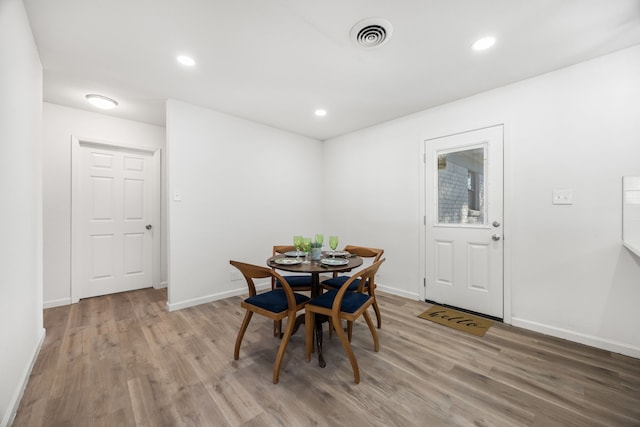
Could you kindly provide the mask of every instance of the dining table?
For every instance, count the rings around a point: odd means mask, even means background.
[[[284,254],[278,254],[267,259],[267,265],[272,268],[294,273],[303,274],[310,274],[312,279],[311,284],[311,298],[319,296],[322,292],[322,288],[320,284],[320,275],[328,273],[330,274],[350,271],[364,263],[361,257],[345,252],[339,251],[337,252],[322,252],[321,259],[307,262],[301,258],[290,253]],[[323,335],[322,322],[327,320],[326,316],[316,315],[315,329],[316,345],[318,353],[319,366],[323,368],[327,365],[323,357],[322,346]],[[300,315],[296,322],[296,330],[300,324],[304,322],[304,315]]]

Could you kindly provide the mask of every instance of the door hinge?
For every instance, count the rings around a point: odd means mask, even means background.
[[[426,153],[423,153],[423,163],[427,164],[426,163]]]
[[[426,225],[426,215],[424,215],[423,218],[423,225],[427,226]]]
[[[423,286],[426,290],[426,278],[423,278]]]

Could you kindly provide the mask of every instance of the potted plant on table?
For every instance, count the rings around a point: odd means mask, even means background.
[[[312,262],[313,261],[318,261],[321,259],[322,253],[322,244],[314,240],[311,244],[310,254]]]

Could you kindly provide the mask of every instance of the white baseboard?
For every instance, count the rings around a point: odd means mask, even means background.
[[[0,427],[6,427],[12,425],[14,420],[29,379],[38,356],[46,335],[46,331],[43,327],[40,332],[39,337],[29,362],[25,368],[21,378],[20,383],[14,393],[3,418],[0,422]]]
[[[414,300],[420,300],[420,297],[418,293],[407,292],[407,291],[382,285],[376,282],[376,289],[395,295]]]
[[[248,294],[247,287],[243,281],[244,286],[232,290],[209,295],[182,301],[175,303],[171,303],[167,302],[166,307],[170,312],[211,302],[235,296]],[[270,282],[265,283],[256,283],[256,290],[259,291],[270,288]]]
[[[617,353],[636,358],[640,358],[640,348],[631,345],[577,332],[555,327],[524,319],[512,317],[512,325],[548,335],[591,346],[597,348]]]
[[[63,298],[54,300],[44,301],[43,306],[44,309],[51,308],[68,305],[72,305],[71,297],[66,297],[68,298]],[[167,288],[169,282],[162,282],[159,284],[154,284],[152,288],[157,289]]]
[[[44,309],[56,307],[61,306],[70,305],[71,303],[71,299],[70,297],[68,298],[63,298],[54,300],[44,301],[43,303],[43,307]]]

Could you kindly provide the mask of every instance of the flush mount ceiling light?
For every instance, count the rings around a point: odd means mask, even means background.
[[[192,58],[188,56],[184,55],[178,55],[176,59],[179,63],[186,66],[191,67],[195,65],[195,60]]]
[[[110,98],[101,95],[93,94],[87,94],[85,97],[91,104],[98,108],[108,110],[113,109],[118,106],[118,102]]]
[[[380,46],[388,41],[392,34],[393,28],[390,22],[381,18],[369,18],[360,21],[353,26],[350,33],[351,40],[360,47],[369,48],[374,48]]]
[[[323,117],[327,115],[327,111],[323,109],[319,109],[315,110],[314,114],[319,117]]]
[[[473,43],[472,48],[472,49],[476,51],[480,51],[485,50],[490,48],[494,45],[496,41],[495,37],[489,36],[490,37],[485,37],[480,39]]]

